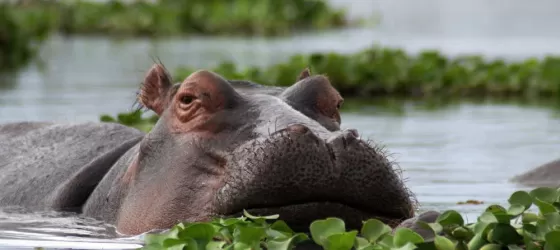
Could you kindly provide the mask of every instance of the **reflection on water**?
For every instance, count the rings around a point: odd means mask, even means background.
[[[353,15],[381,14],[382,21],[379,27],[333,31],[320,34],[306,33],[283,38],[217,38],[213,37],[169,38],[152,41],[140,39],[116,41],[105,38],[69,38],[53,37],[43,49],[42,56],[47,65],[43,71],[33,65],[14,76],[0,78],[0,122],[27,120],[45,120],[74,121],[97,120],[101,113],[114,114],[128,109],[133,105],[135,91],[145,72],[153,62],[152,57],[158,56],[170,70],[180,65],[208,68],[224,60],[231,60],[240,65],[268,65],[282,61],[293,54],[320,51],[354,52],[376,43],[403,48],[413,53],[423,49],[438,49],[451,56],[466,53],[482,53],[487,56],[518,59],[549,54],[560,54],[560,34],[556,25],[560,20],[560,2],[551,0],[528,1],[516,0],[427,0],[423,1],[399,0],[332,0],[335,4],[347,6]],[[416,195],[423,209],[455,209],[465,213],[470,221],[490,203],[505,203],[508,195],[518,188],[507,182],[510,177],[560,156],[560,120],[557,111],[537,105],[525,106],[496,103],[456,103],[445,108],[432,109],[436,104],[410,102],[405,104],[395,101],[392,109],[376,104],[365,106],[352,106],[350,99],[345,105],[351,108],[343,116],[343,126],[359,128],[362,135],[384,145],[401,168],[409,186]],[[114,247],[124,249],[135,245],[136,241],[110,241],[126,245],[107,245],[108,239],[114,236],[111,228],[86,219],[56,215],[15,213],[11,211],[0,212],[0,246],[11,248],[16,244],[21,247],[36,246],[67,248],[64,242],[85,248]],[[455,205],[468,199],[484,200],[484,205]],[[51,240],[41,244],[30,240]],[[89,243],[69,242],[75,240]]]

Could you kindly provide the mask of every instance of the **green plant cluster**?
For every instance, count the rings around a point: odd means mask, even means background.
[[[42,10],[46,12],[41,21],[54,25],[56,30],[64,34],[107,34],[121,36],[154,36],[196,34],[229,35],[286,35],[299,30],[310,29],[322,29],[347,26],[345,10],[332,8],[323,0],[191,0],[187,1],[181,0],[135,1],[126,2],[117,0],[104,1],[100,2],[83,0],[73,1],[43,1],[26,1],[22,3],[10,5],[9,12],[21,14],[28,10]]]
[[[148,117],[142,117],[143,113],[141,110],[136,110],[131,112],[125,113],[121,113],[117,114],[116,118],[106,114],[101,115],[100,121],[105,122],[110,122],[119,123],[127,126],[132,127],[145,132],[149,132],[153,126],[157,122],[159,118],[156,114]]]
[[[482,56],[472,55],[449,58],[436,51],[426,50],[416,55],[407,54],[401,49],[373,46],[356,53],[350,54],[328,53],[314,53],[306,55],[294,55],[285,62],[264,68],[254,67],[240,69],[230,62],[221,63],[212,70],[229,79],[245,79],[268,85],[287,86],[294,83],[296,77],[303,68],[310,67],[312,71],[327,75],[333,84],[345,97],[358,96],[366,97],[375,96],[451,96],[455,97],[496,96],[547,97],[560,97],[560,57],[547,57],[541,60],[533,58],[517,62],[508,62],[499,59],[485,60]],[[196,69],[182,67],[177,70],[175,75],[176,79],[183,79]]]
[[[41,10],[27,10],[24,15],[22,12],[14,12],[8,3],[0,3],[0,72],[10,71],[26,65],[35,57],[39,50],[42,43],[49,35],[51,25],[47,22],[43,22],[48,18],[48,13]]]
[[[310,242],[328,250],[393,250],[425,249],[442,250],[459,250],[542,249],[547,250],[560,249],[560,189],[540,187],[529,192],[516,190],[508,199],[509,207],[504,207],[496,204],[488,206],[475,223],[466,223],[461,215],[453,210],[445,211],[432,223],[417,221],[419,227],[432,231],[433,237],[426,239],[409,228],[399,227],[394,230],[377,219],[364,220],[361,230],[346,231],[344,220],[336,218],[329,218],[313,221],[309,227],[310,234],[294,232],[285,222],[278,220],[278,215],[259,217],[244,211],[244,216],[237,218],[219,218],[209,222],[181,223],[164,233],[146,235],[144,249],[273,249],[290,249],[301,243]],[[538,208],[538,214],[528,210],[534,205]],[[265,220],[277,220],[270,224]]]

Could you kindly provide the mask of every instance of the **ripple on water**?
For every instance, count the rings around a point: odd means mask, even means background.
[[[0,249],[27,249],[37,247],[42,247],[48,249],[62,249],[66,248],[79,249],[136,249],[140,247],[142,242],[141,236],[133,237],[123,237],[117,233],[114,227],[93,219],[81,217],[71,213],[62,213],[49,211],[39,212],[34,212],[18,207],[0,208]]]

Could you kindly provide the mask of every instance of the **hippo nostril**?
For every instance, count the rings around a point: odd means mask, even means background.
[[[358,139],[359,138],[359,134],[358,134],[357,130],[353,129],[347,129],[344,133],[342,137],[343,140],[345,144],[347,144]]]
[[[287,127],[286,130],[293,133],[302,134],[306,134],[309,130],[309,128],[303,125],[299,124],[294,124]]]
[[[348,130],[348,134],[356,138],[359,138],[359,134],[357,130],[355,129],[348,129],[347,132]]]

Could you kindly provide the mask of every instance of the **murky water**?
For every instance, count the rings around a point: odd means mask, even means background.
[[[560,54],[560,33],[556,25],[560,19],[560,3],[550,0],[524,1],[518,0],[470,1],[448,0],[429,0],[425,1],[393,0],[361,1],[333,0],[336,4],[349,6],[353,16],[382,13],[382,24],[375,28],[353,29],[316,34],[310,33],[275,39],[253,38],[215,38],[165,39],[155,42],[141,39],[114,41],[104,38],[52,38],[41,53],[48,65],[43,70],[33,65],[18,74],[0,79],[0,122],[27,120],[84,121],[98,119],[99,114],[125,111],[132,106],[135,91],[145,72],[153,62],[150,56],[157,56],[171,69],[182,64],[203,68],[212,66],[224,60],[232,60],[239,65],[266,65],[285,60],[290,54],[318,51],[354,52],[375,43],[400,47],[413,53],[426,48],[438,49],[451,56],[466,53],[482,53],[490,57],[503,57],[509,59],[520,59],[532,56],[540,57],[549,53]],[[362,135],[383,144],[404,171],[403,175],[424,209],[455,209],[464,213],[470,221],[489,203],[504,203],[511,192],[519,188],[506,181],[512,176],[545,162],[560,157],[560,118],[549,107],[527,107],[514,105],[480,104],[465,103],[434,110],[419,109],[414,103],[407,103],[403,112],[394,113],[374,104],[343,114],[343,126],[359,128]],[[114,235],[113,228],[86,219],[65,217],[58,214],[30,214],[12,210],[0,212],[0,248],[43,246],[53,248],[79,247],[83,249],[110,248],[124,249],[137,247],[135,239],[110,240]],[[472,199],[484,201],[484,205],[456,205],[456,202]]]

